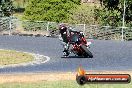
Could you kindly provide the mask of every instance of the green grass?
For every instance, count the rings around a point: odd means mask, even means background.
[[[27,62],[32,61],[34,57],[33,56],[26,53],[18,52],[11,50],[0,50],[0,65],[4,65],[15,64],[23,63]]]
[[[0,88],[132,88],[132,84],[131,83],[129,84],[86,84],[83,86],[78,85],[76,82],[77,81],[52,81],[50,82],[46,81],[42,81],[44,82],[29,83],[8,83],[0,84]]]

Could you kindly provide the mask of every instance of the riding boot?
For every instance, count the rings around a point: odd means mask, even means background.
[[[65,49],[64,48],[63,55],[64,56],[68,56],[69,55],[69,51]]]

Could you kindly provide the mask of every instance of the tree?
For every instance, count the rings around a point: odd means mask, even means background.
[[[25,8],[27,4],[29,1],[30,0],[13,0],[13,5],[17,8]]]
[[[73,15],[71,16],[70,21],[71,23],[82,24],[95,24],[94,21],[94,6],[90,6],[90,4],[83,4],[79,6],[78,7],[77,9],[73,11]]]
[[[96,12],[96,16],[98,19],[99,20],[103,23],[103,25],[119,26],[122,26],[122,20],[124,8],[124,0],[103,0],[103,4],[101,8],[98,8],[94,11]],[[126,25],[127,25],[131,24],[132,20],[132,0],[126,0],[126,10],[125,21]]]
[[[12,13],[13,9],[12,1],[10,0],[1,0],[0,6],[1,8],[0,7],[1,11],[1,16],[5,16],[9,17]]]
[[[24,15],[25,15],[24,18],[24,19],[29,20],[38,20],[47,21],[62,22],[68,22],[69,17],[72,13],[72,9],[73,11],[77,6],[78,5],[80,4],[80,0],[30,0],[32,1],[28,3],[30,4],[26,7]]]
[[[2,2],[2,0],[0,0],[0,5]]]

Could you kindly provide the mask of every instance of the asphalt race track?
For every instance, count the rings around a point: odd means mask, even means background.
[[[98,70],[96,71],[105,70],[132,70],[132,42],[127,42],[107,40],[93,40],[90,50],[93,53],[94,57],[95,58],[80,58],[73,55],[72,55],[68,58],[61,58],[62,56],[62,47],[60,43],[59,39],[55,38],[41,37],[37,37],[11,36],[0,36],[0,49],[8,49],[21,51],[30,52],[36,53],[48,56],[50,57],[50,61],[47,62],[43,64],[38,65],[20,66],[16,67],[0,68],[0,73],[8,73],[35,72],[59,72],[57,71],[62,72],[68,71],[70,72],[77,71],[77,68],[81,65],[82,65],[84,69],[89,70]]]

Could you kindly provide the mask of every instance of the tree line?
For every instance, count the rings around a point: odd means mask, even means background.
[[[28,3],[24,10],[24,16],[23,18],[27,20],[38,21],[48,21],[59,22],[76,23],[94,24],[104,25],[117,26],[121,26],[122,24],[122,20],[124,9],[124,0],[104,0],[100,0],[100,5],[97,5],[91,6],[88,4],[81,4],[81,0],[28,0]],[[126,26],[132,26],[132,0],[125,0],[126,1],[125,5],[126,4],[125,22]],[[10,16],[13,8],[13,2],[10,0],[4,0],[5,1],[6,2],[2,3],[3,0],[2,0],[0,0],[1,10],[5,17],[6,16]],[[24,1],[25,3],[25,0],[21,0]],[[19,1],[17,0],[16,0],[14,1]]]

